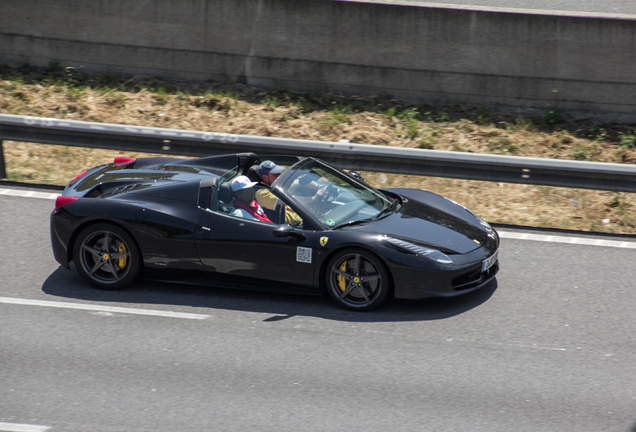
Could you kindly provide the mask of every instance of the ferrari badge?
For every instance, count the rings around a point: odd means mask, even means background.
[[[326,245],[329,239],[328,237],[321,237],[320,240],[320,244],[323,248]]]

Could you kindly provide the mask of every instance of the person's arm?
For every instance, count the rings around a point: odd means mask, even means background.
[[[259,205],[265,209],[271,210],[275,210],[276,204],[278,198],[267,188],[262,188],[257,190],[255,196],[257,201]]]
[[[288,206],[286,206],[285,213],[285,223],[294,226],[302,224],[303,221],[301,217],[296,213]]]

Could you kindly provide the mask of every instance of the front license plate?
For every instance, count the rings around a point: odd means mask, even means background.
[[[497,262],[498,258],[498,249],[493,255],[482,262],[482,270],[480,271],[484,272],[488,270],[490,268]]]

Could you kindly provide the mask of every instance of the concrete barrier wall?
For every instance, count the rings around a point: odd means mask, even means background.
[[[601,113],[616,120],[636,121],[636,20],[536,15],[317,0],[0,0],[0,63],[45,65],[54,60],[65,66],[84,66],[85,70],[153,75],[178,79],[227,81],[304,91],[336,91],[348,94],[393,96],[419,102],[490,104],[506,108],[539,110],[555,107],[575,113]]]

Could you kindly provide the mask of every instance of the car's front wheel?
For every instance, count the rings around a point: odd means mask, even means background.
[[[109,290],[122,289],[135,280],[141,270],[141,257],[138,246],[132,237],[123,229],[115,225],[104,223],[100,223],[88,227],[82,230],[74,243],[73,256],[76,268],[81,276],[92,285],[100,289]]]
[[[328,293],[337,303],[346,308],[352,310],[364,311],[376,308],[385,301],[390,291],[390,278],[385,266],[379,259],[372,254],[361,249],[351,249],[336,253],[330,261],[326,269],[325,280]]]

